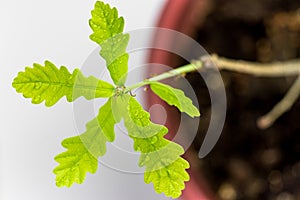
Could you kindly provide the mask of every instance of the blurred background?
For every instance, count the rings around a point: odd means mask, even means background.
[[[211,119],[211,101],[207,87],[199,73],[188,74],[185,78],[191,83],[197,96],[201,113],[198,134],[186,155],[190,162],[192,178],[198,179],[186,189],[184,199],[191,200],[212,199],[235,200],[239,199],[244,200],[266,199],[275,200],[300,200],[300,126],[298,120],[300,116],[300,104],[298,100],[294,105],[291,110],[280,117],[273,126],[265,130],[258,129],[256,122],[258,118],[270,111],[283,97],[295,79],[296,76],[275,78],[258,78],[253,76],[223,71],[221,73],[226,90],[227,100],[227,114],[224,128],[218,142],[210,154],[203,159],[198,159],[198,153],[203,141]],[[160,22],[160,26],[175,29],[192,37],[210,53],[215,53],[226,58],[266,63],[300,58],[300,2],[296,0],[201,0],[197,1],[189,0],[174,0],[168,2],[168,6]],[[154,61],[162,60],[164,64],[174,67],[181,66],[188,63],[177,55],[167,53],[162,57],[158,58],[154,57]],[[178,118],[174,119],[168,119],[168,127],[175,134],[177,130]],[[183,51],[188,51],[192,54],[194,49],[188,44],[180,44]],[[186,134],[192,135],[189,124],[186,124]],[[206,70],[203,75],[209,75],[212,71]],[[179,42],[172,41],[176,48]]]

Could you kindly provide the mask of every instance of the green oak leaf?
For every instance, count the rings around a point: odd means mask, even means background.
[[[153,182],[154,188],[157,193],[161,193],[164,192],[166,196],[170,196],[173,198],[177,198],[181,196],[182,192],[182,191],[185,187],[184,181],[189,181],[189,176],[187,172],[184,170],[190,167],[189,163],[185,160],[180,157],[171,164],[163,168],[153,171],[146,171],[144,177],[145,182],[148,183]]]
[[[119,122],[120,121],[128,114],[128,108],[127,110],[128,103],[130,96],[131,95],[125,94],[123,95],[115,96],[111,98],[112,100],[112,110],[115,120]]]
[[[129,35],[127,34],[121,34],[110,38],[101,44],[100,43],[101,47],[100,55],[106,60],[106,64],[109,71],[112,79],[116,85],[121,86],[126,82],[128,67],[128,62],[129,56],[126,52],[126,50],[125,50],[129,40]],[[122,52],[122,46],[125,46],[124,50]]]
[[[150,118],[150,114],[144,110],[140,104],[136,101],[135,101],[130,98],[127,99],[129,102],[122,104],[128,104],[131,106],[129,107],[130,111],[128,117],[125,118],[125,123],[128,130],[130,130],[130,136],[133,137],[146,139],[151,137],[155,135],[159,132],[162,131],[165,135],[168,131],[167,128],[161,125],[153,123],[149,120]]]
[[[78,136],[65,141],[64,147],[69,148],[69,150],[56,156],[55,160],[61,164],[56,167],[53,171],[56,176],[56,185],[59,187],[64,187],[62,186],[71,187],[75,183],[81,184],[84,180],[87,172],[89,172],[93,174],[96,173],[98,166],[98,161],[86,148],[83,144],[80,137]]]
[[[32,98],[32,103],[37,104],[42,103],[44,100],[46,106],[52,106],[60,100],[64,95],[69,102],[73,101],[81,96],[85,97],[88,100],[101,97],[109,97],[113,95],[114,91],[114,86],[104,81],[98,79],[92,76],[88,77],[84,77],[79,69],[75,69],[71,75],[67,68],[63,66],[58,69],[55,65],[48,61],[45,61],[45,66],[38,64],[33,64],[33,68],[29,67],[26,67],[24,72],[19,72],[17,77],[13,81],[12,85],[16,90],[17,92],[22,93],[25,98]]]
[[[185,96],[184,92],[181,90],[177,89],[165,84],[157,82],[151,82],[150,85],[151,90],[162,99],[170,105],[173,106],[173,105],[177,107],[181,112],[185,112],[187,114],[192,117],[196,117],[200,116],[200,113],[198,109],[193,105],[192,100]]]
[[[107,103],[102,106],[99,110],[99,113],[97,117],[98,122],[102,131],[106,137],[109,142],[113,142],[115,138],[115,134],[114,129],[115,124],[119,122],[120,120],[115,117],[112,106],[112,98],[116,98],[115,97],[111,97],[107,102]]]
[[[56,180],[56,184],[59,186],[65,186],[69,187],[75,182],[80,184],[85,180],[86,172],[95,173],[97,169],[98,164],[97,157],[102,156],[106,153],[106,142],[109,141],[110,142],[114,140],[115,136],[114,130],[114,126],[117,122],[114,117],[112,111],[112,99],[110,98],[99,110],[99,115],[86,124],[86,131],[81,135],[65,139],[62,143],[62,146],[68,149],[67,151],[60,154],[55,157],[55,160],[61,164],[54,169],[54,173],[57,175]]]
[[[77,183],[81,184],[84,180],[87,172],[94,173],[97,171],[98,166],[98,162],[97,157],[104,155],[106,151],[106,147],[105,145],[107,140],[100,128],[98,122],[97,118],[95,118],[86,124],[86,132],[78,136],[73,137],[63,140],[62,145],[64,147],[68,150],[60,154],[55,157],[55,159],[59,164],[53,171],[56,175],[56,185],[60,187],[65,186],[70,187],[73,183]]]
[[[94,10],[91,11],[92,17],[89,21],[90,26],[94,32],[94,33],[90,35],[90,38],[97,43],[100,44],[104,41],[114,36],[123,32],[124,26],[124,18],[118,16],[118,12],[116,8],[111,8],[110,5],[100,1],[95,2]]]
[[[145,111],[142,107],[133,97],[129,97],[128,104],[128,114],[124,116],[124,120],[129,136],[134,140],[134,149],[141,152],[141,156],[139,162],[139,166],[144,167],[145,165],[146,169],[144,178],[146,183],[152,182],[157,193],[161,193],[164,192],[166,196],[170,196],[176,198],[180,196],[185,186],[184,182],[189,180],[189,176],[186,170],[189,166],[188,162],[180,157],[184,152],[183,148],[179,145],[166,139],[163,137],[168,131],[166,127],[152,123],[149,117],[149,113]],[[148,135],[151,131],[142,131],[138,132],[135,130],[145,128],[148,130],[152,130],[152,134]],[[161,126],[158,130],[157,126]]]
[[[118,17],[118,12],[116,8],[111,8],[109,5],[99,1],[97,1],[95,5],[94,10],[92,10],[92,17],[89,22],[91,28],[94,32],[90,35],[90,39],[98,43],[101,47],[100,55],[104,58],[111,77],[114,83],[119,86],[124,85],[126,79],[128,68],[128,55],[126,52],[126,48],[128,44],[129,38],[129,34],[123,34],[124,25],[124,21],[123,17]]]

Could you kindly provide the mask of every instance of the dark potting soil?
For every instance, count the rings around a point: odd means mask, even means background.
[[[279,118],[272,127],[265,130],[257,129],[256,121],[259,117],[267,113],[284,95],[296,77],[270,78],[257,78],[253,76],[229,72],[221,72],[226,89],[227,99],[227,115],[225,125],[220,139],[210,154],[203,159],[197,159],[196,164],[207,179],[213,191],[221,199],[231,200],[238,199],[246,200],[250,199],[299,200],[300,196],[300,100],[295,104],[292,109]],[[214,4],[211,8],[205,22],[198,31],[197,40],[209,53],[214,53],[229,58],[263,62],[282,61],[300,57],[300,0],[213,0]],[[210,120],[210,100],[205,84],[196,72],[186,76],[197,93],[200,109],[202,114],[198,134],[190,151],[197,154],[202,143]]]

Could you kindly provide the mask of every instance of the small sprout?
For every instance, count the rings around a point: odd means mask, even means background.
[[[118,16],[117,8],[112,8],[107,4],[97,0],[89,24],[93,31],[89,38],[101,46],[100,54],[106,62],[106,66],[113,81],[114,85],[98,79],[92,76],[86,78],[80,70],[76,69],[71,73],[64,67],[58,68],[47,60],[44,66],[35,63],[32,69],[28,67],[15,78],[12,84],[16,91],[23,94],[27,98],[31,98],[33,103],[39,104],[45,101],[46,106],[53,106],[65,95],[68,101],[73,101],[82,96],[87,99],[102,98],[108,98],[107,102],[100,108],[97,116],[86,124],[86,131],[79,136],[68,138],[62,141],[62,146],[68,150],[56,156],[55,160],[60,164],[52,171],[56,174],[56,184],[60,187],[65,186],[69,187],[74,183],[83,183],[87,172],[96,173],[98,166],[98,157],[105,155],[107,142],[113,142],[115,138],[114,126],[123,119],[129,136],[133,139],[135,150],[141,152],[139,165],[145,168],[145,183],[152,182],[156,192],[175,198],[179,197],[185,186],[184,182],[190,180],[186,169],[190,167],[188,162],[181,157],[184,151],[181,146],[164,138],[168,131],[165,126],[156,124],[150,121],[150,115],[136,100],[132,90],[150,84],[152,90],[161,98],[169,104],[177,107],[180,111],[185,112],[192,117],[201,115],[189,98],[185,96],[183,91],[158,82],[147,79],[130,87],[125,86],[128,69],[128,54],[125,50],[129,40],[129,35],[123,33],[124,19]],[[179,75],[170,71],[171,76]],[[167,78],[163,75],[160,80]]]

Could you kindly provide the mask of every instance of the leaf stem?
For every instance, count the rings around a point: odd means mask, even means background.
[[[198,70],[199,69],[203,67],[202,61],[197,61],[197,63],[192,64],[188,64],[178,68],[168,71],[153,77],[137,83],[127,87],[126,88],[124,92],[127,93],[134,89],[150,84],[151,82],[155,82],[159,81],[173,77],[181,75]]]
[[[268,113],[262,117],[258,121],[258,127],[262,129],[268,128],[270,126],[285,112],[290,109],[300,95],[300,59],[291,60],[282,62],[264,63],[252,62],[241,60],[237,60],[220,57],[215,54],[203,56],[197,60],[192,63],[163,73],[135,84],[125,88],[123,93],[128,93],[132,90],[150,84],[150,83],[159,81],[191,72],[198,70],[201,68],[210,68],[210,66],[214,65],[220,70],[225,70],[245,74],[253,75],[259,77],[269,77],[269,78],[299,75],[298,79],[296,80],[294,84],[287,93],[285,97]]]
[[[210,64],[215,64],[219,70],[226,70],[241,73],[264,77],[279,77],[291,75],[297,75],[299,72],[300,60],[293,60],[282,62],[266,63],[248,62],[250,61],[237,60],[220,57],[215,54],[211,54],[213,55],[204,56],[194,62],[172,70],[163,73],[135,84],[130,86],[126,88],[124,92],[127,93],[132,90],[149,84],[152,82],[156,82],[159,81],[184,74],[195,71],[203,67],[209,67]]]

